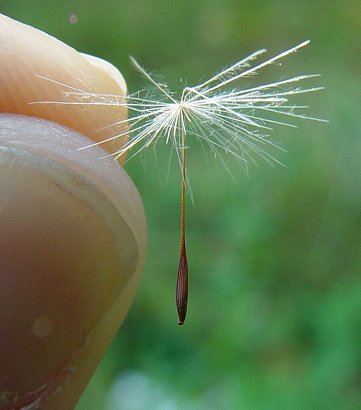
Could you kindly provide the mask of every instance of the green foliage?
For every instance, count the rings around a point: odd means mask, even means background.
[[[2,2],[2,12],[45,30],[82,50],[110,60],[121,69],[131,91],[148,85],[130,69],[127,56],[132,53],[145,67],[161,71],[176,87],[179,78],[197,81],[252,51],[265,46],[276,53],[311,37],[312,45],[288,61],[283,69],[267,70],[266,76],[320,71],[325,91],[307,97],[313,115],[331,120],[329,125],[300,122],[298,130],[278,129],[274,135],[288,151],[277,156],[287,167],[271,167],[260,161],[247,178],[237,166],[230,164],[235,184],[217,161],[205,161],[202,149],[193,149],[188,160],[196,206],[188,206],[188,238],[190,273],[190,297],[188,321],[182,329],[177,326],[174,296],[178,251],[179,170],[173,167],[167,183],[167,151],[159,153],[159,167],[155,166],[152,152],[129,163],[126,168],[135,181],[143,198],[149,224],[149,252],[142,285],[128,317],[77,409],[105,409],[107,392],[115,378],[129,388],[120,409],[156,409],[307,410],[311,409],[354,410],[361,408],[360,378],[361,340],[361,182],[360,87],[361,83],[359,1],[325,3],[321,1],[177,1],[147,0],[99,2],[65,1],[60,4],[42,1],[24,2],[13,0]],[[69,24],[70,14],[78,15],[78,24]],[[126,397],[134,397],[132,405]]]

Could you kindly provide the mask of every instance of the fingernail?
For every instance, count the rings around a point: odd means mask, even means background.
[[[83,53],[79,53],[96,68],[104,72],[116,82],[122,91],[122,95],[126,95],[127,91],[127,88],[125,80],[123,76],[117,68],[112,64],[107,61],[95,56],[90,55]]]

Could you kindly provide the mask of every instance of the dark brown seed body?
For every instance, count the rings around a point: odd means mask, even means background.
[[[188,264],[187,260],[185,243],[183,243],[181,247],[179,263],[177,280],[176,293],[176,302],[178,314],[178,324],[183,325],[186,317],[188,296]]]

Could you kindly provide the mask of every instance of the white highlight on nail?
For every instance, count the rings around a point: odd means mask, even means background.
[[[33,335],[34,335],[39,338],[43,338],[49,336],[53,329],[53,325],[51,321],[51,320],[44,316],[42,317],[36,318],[33,323],[32,330]]]

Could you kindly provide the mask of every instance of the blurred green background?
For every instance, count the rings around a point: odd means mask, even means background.
[[[231,165],[233,181],[218,162],[205,160],[202,150],[195,146],[189,154],[189,167],[195,203],[194,208],[189,202],[187,219],[190,274],[190,298],[187,323],[182,329],[177,326],[174,293],[178,254],[179,172],[175,165],[167,179],[167,150],[160,150],[158,167],[152,151],[129,162],[126,167],[143,197],[149,225],[149,251],[142,284],[128,317],[79,404],[76,410],[219,410],[303,410],[316,409],[355,410],[361,408],[361,35],[361,1],[286,0],[280,1],[195,0],[41,1],[1,0],[2,13],[46,31],[80,50],[109,60],[123,72],[131,92],[149,85],[129,66],[128,55],[133,55],[146,67],[162,73],[172,87],[178,87],[182,78],[193,84],[255,50],[266,47],[271,55],[291,47],[306,39],[312,39],[311,46],[266,71],[262,79],[278,79],[300,73],[323,73],[313,85],[323,85],[327,89],[304,98],[311,107],[310,114],[330,120],[330,125],[297,120],[298,129],[277,128],[272,136],[289,152],[275,154],[287,167],[271,167],[260,160],[247,177],[236,164]],[[77,23],[69,22],[72,15],[77,15]]]

